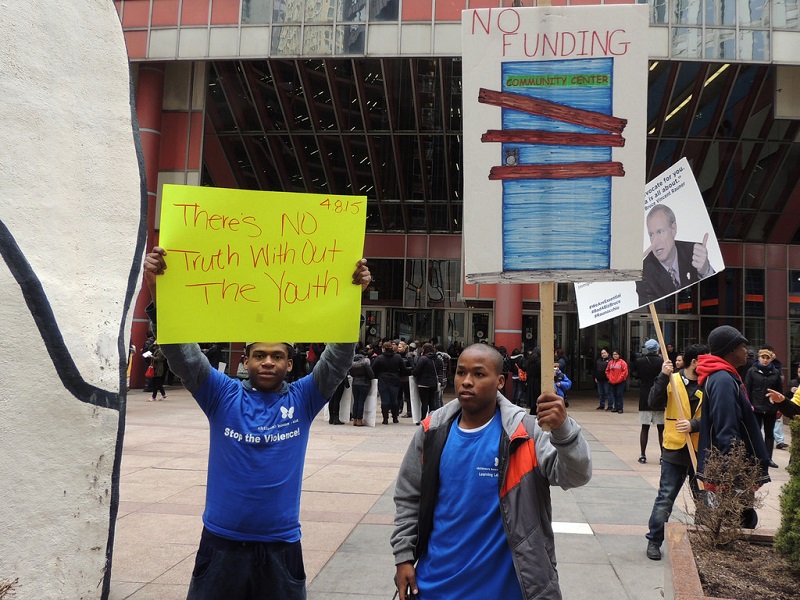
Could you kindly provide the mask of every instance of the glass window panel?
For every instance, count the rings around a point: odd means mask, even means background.
[[[734,268],[726,268],[723,272],[709,278],[700,283],[700,315],[709,315],[732,316],[742,314],[742,292],[743,288],[742,279],[742,269]]]
[[[744,26],[767,27],[770,25],[770,4],[769,0],[748,0],[748,2],[739,2],[739,24]]]
[[[445,343],[449,354],[454,358],[459,354],[464,342],[464,337],[466,333],[466,318],[467,316],[465,312],[449,312],[447,316],[445,332]]]
[[[765,328],[765,320],[757,318],[745,318],[743,334],[748,340],[748,347],[756,350],[763,346],[767,342]]]
[[[430,218],[430,229],[434,232],[450,232],[450,225],[448,215],[448,206],[445,204],[429,204]]]
[[[800,0],[782,0],[774,3],[773,8],[772,21],[774,27],[797,28],[800,22],[798,19],[800,16]]]
[[[404,306],[422,307],[426,306],[426,271],[427,261],[420,259],[406,259],[405,264],[405,273]]]
[[[305,0],[274,0],[273,5],[273,22],[278,23],[300,23],[304,14],[305,4]]]
[[[736,34],[735,30],[706,29],[705,48],[705,57],[711,59],[723,59],[734,60],[736,56]]]
[[[381,219],[381,213],[378,204],[375,202],[368,202],[366,225],[366,232],[380,232],[384,231]],[[370,269],[372,269],[372,259],[370,259]]]
[[[800,317],[800,271],[789,271],[789,317]]]
[[[327,23],[333,21],[335,13],[335,5],[329,0],[306,0],[305,5],[304,19],[306,23]]]
[[[673,29],[672,52],[673,58],[700,58],[702,49],[702,29],[698,28],[685,28],[677,27]]]
[[[386,231],[405,231],[406,227],[401,204],[397,203],[388,203],[382,205],[382,209],[384,212],[384,226]]]
[[[369,19],[372,21],[397,21],[399,12],[399,0],[370,0],[369,5]]]
[[[765,272],[761,269],[745,269],[745,316],[763,317],[765,314]]]
[[[753,31],[739,30],[739,60],[768,61],[770,56],[769,47],[769,31]]]
[[[789,322],[789,333],[790,353],[789,357],[790,363],[790,372],[793,378],[797,377],[798,364],[800,364],[800,321],[793,320]]]
[[[675,0],[674,7],[674,23],[686,25],[702,25],[701,3],[696,0]]]
[[[365,46],[366,29],[364,25],[354,25],[343,25],[337,27],[336,54],[364,54]]]
[[[272,54],[277,55],[300,55],[301,45],[301,26],[282,26],[280,27],[273,27],[271,44],[272,50]]]
[[[667,0],[649,0],[650,8],[650,20],[651,24],[668,24],[668,4]]]
[[[451,306],[458,301],[458,296],[460,292],[461,273],[459,260],[431,260],[428,264],[428,300],[430,306]],[[459,331],[463,332],[463,328]]]
[[[705,0],[705,25],[736,25],[736,4],[737,0]]]
[[[426,232],[428,231],[428,227],[426,209],[426,205],[423,203],[414,203],[408,205],[409,221],[409,228],[411,231]]]
[[[269,23],[271,19],[272,8],[272,4],[271,0],[242,0],[241,15],[242,19],[242,23],[257,24]]]
[[[338,0],[338,6],[337,19],[341,22],[363,22],[366,20],[367,6],[367,0]]]
[[[369,267],[373,280],[369,290],[378,292],[378,300],[383,304],[401,305],[405,286],[404,277],[404,259],[382,259],[369,257]]]
[[[333,41],[333,26],[305,26],[303,36],[303,51],[305,55],[323,55],[332,53]]]

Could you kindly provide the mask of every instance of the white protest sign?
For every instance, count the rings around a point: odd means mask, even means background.
[[[721,271],[726,267],[704,202],[688,161],[684,158],[646,185],[644,199],[645,210],[642,279],[638,281],[580,283],[575,285],[576,298],[581,328],[619,316],[671,295]]]
[[[468,282],[633,280],[641,277],[641,261],[628,250],[642,242],[640,229],[629,226],[643,212],[639,198],[645,181],[648,29],[647,7],[643,5],[473,9],[462,12],[464,139],[464,218],[465,276]]]

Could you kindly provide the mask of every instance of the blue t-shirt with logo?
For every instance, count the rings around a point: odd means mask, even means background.
[[[434,514],[433,527],[426,553],[419,560],[416,569],[416,578],[421,600],[436,600],[501,598],[505,600],[522,600],[521,587],[517,578],[502,521],[499,499],[498,468],[498,454],[502,428],[499,410],[488,425],[478,430],[464,431],[458,427],[458,420],[454,421],[442,454],[440,465],[440,486]]]
[[[208,378],[193,396],[208,418],[210,427],[210,441],[206,503],[202,521],[210,532],[228,539],[246,541],[277,541],[294,542],[300,539],[299,514],[303,467],[311,423],[327,401],[320,393],[313,376],[309,375],[285,387],[281,392],[267,393],[245,388],[241,382],[212,369]]]

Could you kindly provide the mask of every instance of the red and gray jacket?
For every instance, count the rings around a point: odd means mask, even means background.
[[[591,452],[578,424],[569,417],[558,430],[551,432],[541,430],[536,419],[498,393],[498,401],[503,427],[499,450],[499,481],[498,496],[505,531],[524,599],[561,599],[556,564],[549,486],[556,485],[568,489],[586,484],[591,478]],[[453,400],[429,416],[417,431],[400,468],[395,493],[396,514],[395,527],[391,539],[396,564],[417,560],[425,551],[433,526],[433,515],[439,487],[439,463],[452,423],[461,414],[458,400]]]

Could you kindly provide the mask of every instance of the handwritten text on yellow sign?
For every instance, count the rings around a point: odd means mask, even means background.
[[[357,339],[361,288],[351,283],[355,264],[362,256],[367,203],[364,197],[280,193],[187,186],[165,185],[162,192],[160,243],[167,251],[167,272],[158,280],[158,338],[161,343],[197,341],[353,341]]]

